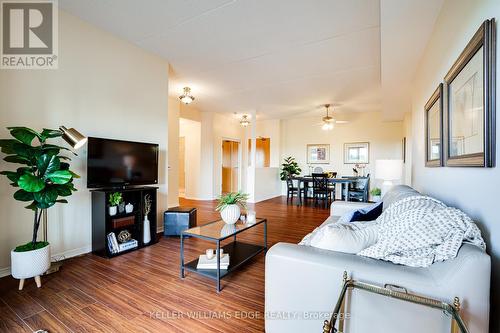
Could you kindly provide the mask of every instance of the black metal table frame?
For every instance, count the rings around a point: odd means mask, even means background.
[[[225,237],[219,238],[214,238],[196,234],[184,233],[190,229],[182,231],[180,238],[180,276],[183,280],[185,276],[185,270],[187,270],[204,276],[216,280],[216,288],[217,292],[221,292],[221,287],[220,283],[221,279],[229,274],[248,261],[262,252],[267,252],[267,219],[257,218],[256,223],[244,229],[236,231],[236,232]],[[232,237],[233,237],[233,242],[227,245],[236,244],[237,234],[251,229],[261,224],[264,224],[264,242],[263,246],[253,245],[260,248],[253,253],[234,265],[230,265],[225,274],[221,274],[220,263],[220,258],[219,254],[221,246],[221,242]],[[203,271],[191,268],[184,263],[184,240],[185,236],[197,238],[216,243],[216,252],[217,264],[216,275],[211,274]],[[206,225],[219,222],[219,220],[204,224]],[[198,259],[197,259],[189,263],[197,262]]]
[[[346,195],[344,200],[348,202],[349,194],[349,184],[355,182],[351,179],[347,178],[328,178],[328,182],[335,185],[340,183],[341,187],[341,192],[343,192],[345,186]],[[300,189],[300,184],[302,183],[304,188],[304,200],[308,200],[307,190],[309,187],[308,183],[313,182],[313,181],[312,177],[295,177],[292,179],[298,180],[299,184],[298,185]],[[299,202],[303,201],[302,200],[301,193],[299,189],[298,196],[299,194]]]

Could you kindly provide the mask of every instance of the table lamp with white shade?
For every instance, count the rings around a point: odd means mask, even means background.
[[[403,164],[403,160],[376,160],[375,178],[383,180],[381,188],[381,192],[382,198],[393,185],[394,187],[393,181],[398,181],[402,178]]]

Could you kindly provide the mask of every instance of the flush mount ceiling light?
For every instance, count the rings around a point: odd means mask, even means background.
[[[250,124],[250,120],[249,120],[247,115],[243,115],[241,121],[240,119],[240,124],[242,127],[246,127]]]
[[[322,130],[332,130],[334,127],[335,120],[333,117],[329,116],[329,110],[330,104],[325,104],[326,112],[326,116],[322,118],[323,123],[322,128]]]
[[[183,94],[180,96],[179,97],[181,101],[185,104],[189,104],[193,102],[195,98],[191,95],[191,88],[187,87],[184,87],[183,90]]]

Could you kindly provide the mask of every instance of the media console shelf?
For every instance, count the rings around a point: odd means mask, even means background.
[[[100,189],[91,191],[92,201],[92,252],[103,257],[110,258],[142,248],[156,243],[157,213],[157,187],[132,187],[134,188],[116,189]],[[121,230],[128,230],[131,234],[133,239],[138,240],[138,247],[113,254],[109,251],[108,244],[107,235],[113,231],[117,237]],[[108,200],[110,193],[121,192],[125,204],[131,203],[134,207],[132,212],[128,213],[118,213],[111,217],[108,210],[109,207]],[[152,200],[151,211],[148,216],[150,223],[151,242],[147,244],[143,244],[144,222],[144,197],[149,194]]]

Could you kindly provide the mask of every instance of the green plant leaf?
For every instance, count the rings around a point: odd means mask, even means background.
[[[28,173],[26,173],[21,176],[18,181],[18,184],[20,188],[28,192],[38,192],[45,188],[45,183],[43,179],[39,178],[32,174]]]
[[[55,204],[55,200],[54,202],[36,202],[36,207],[39,209],[47,209],[49,208]]]
[[[33,193],[34,197],[34,198],[37,203],[43,203],[48,204],[56,201],[58,196],[58,192],[57,189],[51,186],[46,186],[42,191]]]
[[[0,174],[7,176],[8,179],[13,182],[17,183],[17,180],[18,182],[20,176],[17,172],[9,171],[2,171]]]
[[[43,154],[37,160],[37,168],[41,175],[48,174],[49,174],[60,169],[60,161],[58,157],[53,155]]]
[[[64,162],[60,162],[60,170],[69,170],[70,167],[69,163]]]
[[[21,142],[27,144],[27,145],[31,145],[32,140],[36,137],[40,138],[40,134],[33,130],[29,128],[25,127],[10,127],[6,128],[9,129],[12,136]]]
[[[4,161],[12,163],[23,164],[27,165],[31,165],[31,161],[27,158],[21,156],[15,155],[9,155],[4,158]]]
[[[44,128],[41,133],[41,137],[42,141],[44,141],[48,138],[54,138],[62,136],[62,132],[63,131]]]
[[[26,209],[35,210],[37,207],[36,203],[34,200],[31,204],[25,207]]]
[[[73,175],[71,176],[75,179],[77,179],[81,178],[79,175],[70,170],[67,170]]]
[[[33,193],[28,192],[22,189],[16,191],[13,196],[14,198],[15,199],[19,201],[32,201],[34,200],[34,196]]]
[[[19,142],[18,141],[13,139],[3,139],[1,140],[0,141],[0,147],[2,152],[6,154],[14,154],[16,153],[13,147],[14,144]]]
[[[45,174],[45,178],[50,180],[51,181],[56,184],[65,184],[71,181],[73,176],[72,175],[70,171],[66,170],[60,170],[56,171],[53,171],[55,172]]]
[[[59,196],[63,196],[64,197],[69,196],[71,195],[73,191],[73,187],[71,183],[66,183],[68,184],[60,185],[56,185],[54,186],[56,189]]]

